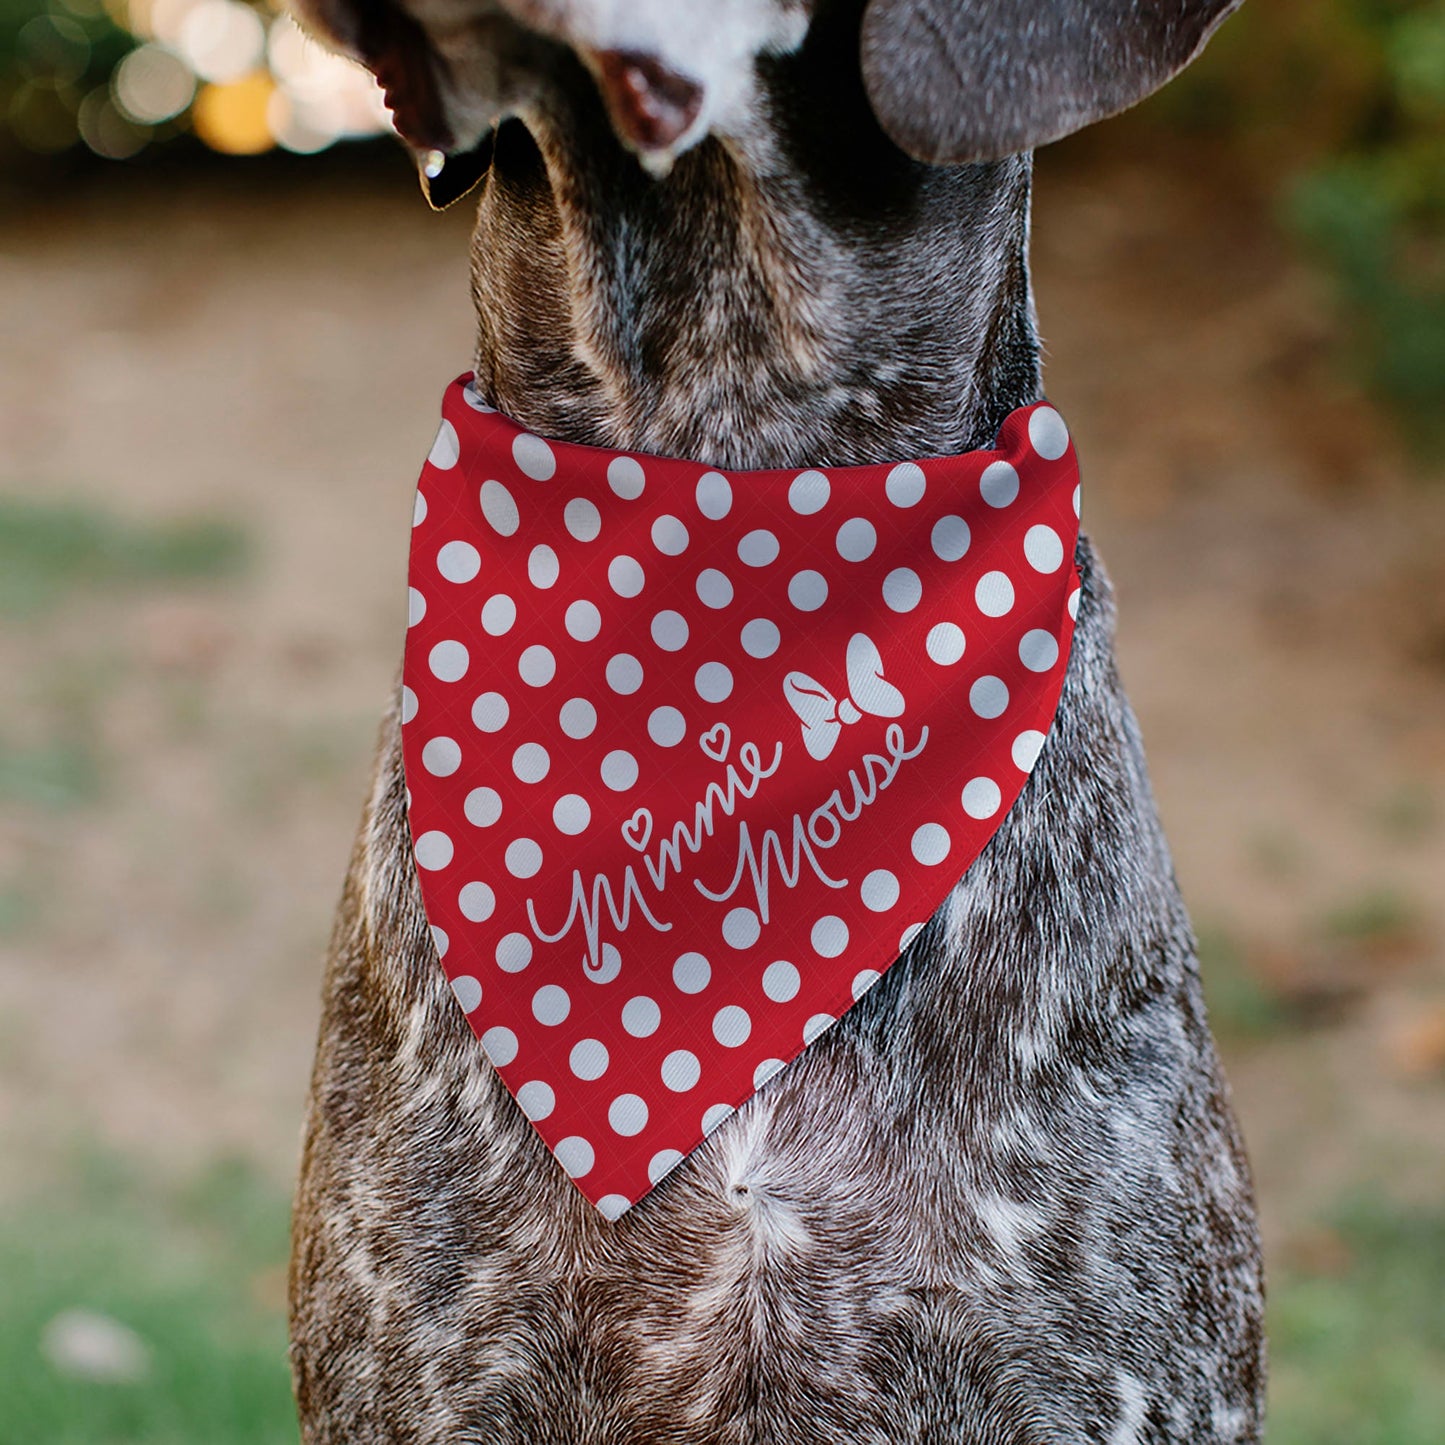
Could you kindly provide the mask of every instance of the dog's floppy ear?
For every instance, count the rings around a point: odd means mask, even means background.
[[[862,65],[866,90],[881,126],[899,147],[916,159],[940,165],[993,160],[1050,142],[1134,104],[1165,83],[1192,60],[1215,29],[1243,0],[869,0],[862,27]]]

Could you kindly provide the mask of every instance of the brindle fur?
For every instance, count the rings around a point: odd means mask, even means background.
[[[615,1224],[606,1222],[562,1174],[485,1059],[438,967],[412,869],[396,711],[390,713],[331,948],[297,1204],[291,1281],[294,1373],[306,1442],[742,1445],[1243,1442],[1258,1440],[1262,1393],[1261,1272],[1249,1176],[1205,1017],[1192,938],[1150,792],[1138,732],[1114,668],[1112,593],[1089,543],[1079,542],[1082,604],[1055,730],[1016,806],[930,923],[877,986]],[[1042,394],[1026,254],[1030,165],[1025,156],[943,170],[910,161],[878,131],[858,77],[858,5],[822,3],[797,51],[761,60],[747,109],[678,157],[664,180],[647,176],[613,134],[591,78],[567,48],[472,0],[535,64],[514,88],[482,194],[473,254],[479,384],[505,412],[540,434],[741,468],[863,463],[985,446],[1008,411]]]

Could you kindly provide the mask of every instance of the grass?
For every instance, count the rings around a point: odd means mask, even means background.
[[[150,526],[122,520],[88,504],[0,496],[0,618],[26,619],[50,610],[73,592],[160,583],[205,581],[235,575],[249,558],[245,534],[230,522],[194,519]]]
[[[287,1370],[280,1276],[286,1252],[286,1203],[239,1166],[222,1166],[180,1193],[163,1197],[112,1165],[91,1165],[80,1179],[42,1207],[24,1209],[0,1220],[0,1445],[293,1445],[297,1438]],[[130,1383],[105,1383],[62,1373],[47,1359],[40,1344],[48,1323],[75,1308],[99,1313],[136,1333],[151,1361],[144,1377]]]

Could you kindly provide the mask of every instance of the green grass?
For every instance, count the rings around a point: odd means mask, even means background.
[[[74,592],[148,584],[203,581],[235,575],[248,559],[247,538],[233,523],[214,520],[187,520],[155,525],[125,521],[85,503],[0,496],[0,618],[28,618],[47,611]]]
[[[1329,1273],[1277,1272],[1270,1312],[1272,1375],[1270,1445],[1438,1445],[1445,1436],[1445,1208],[1410,1211],[1371,1201],[1356,1201],[1339,1212],[1331,1224],[1342,1247],[1339,1266]]]
[[[0,1219],[0,1445],[293,1445],[297,1438],[285,1356],[285,1325],[277,1287],[286,1252],[286,1204],[242,1168],[219,1168],[179,1195],[163,1197],[114,1168],[98,1167],[48,1203]],[[74,1308],[98,1312],[135,1331],[149,1351],[150,1370],[135,1383],[103,1383],[64,1375],[47,1360],[40,1344],[47,1322]]]

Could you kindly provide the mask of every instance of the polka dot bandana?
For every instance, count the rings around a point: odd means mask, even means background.
[[[493,1064],[564,1170],[608,1219],[616,1219],[880,979],[990,839],[1035,765],[1055,714],[1077,611],[1078,471],[1066,425],[1047,403],[1018,410],[1003,423],[994,450],[895,465],[727,473],[693,463],[542,440],[490,409],[466,377],[451,385],[415,501],[402,714],[410,825],[425,911],[451,988]]]

